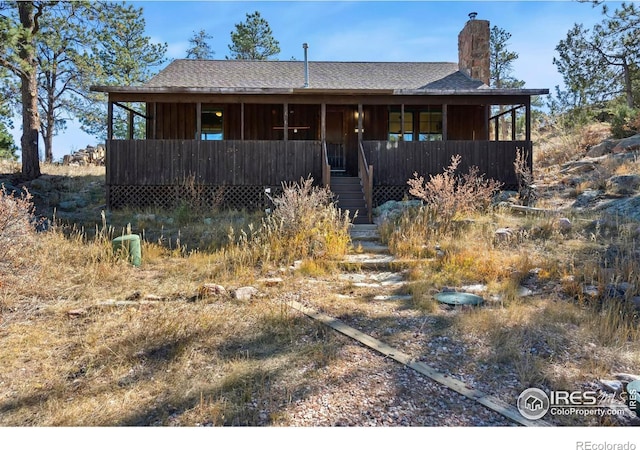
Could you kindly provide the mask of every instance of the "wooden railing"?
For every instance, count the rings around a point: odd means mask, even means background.
[[[373,190],[373,165],[368,165],[367,162],[362,142],[360,140],[358,151],[358,173],[363,186],[368,213],[368,220],[371,224],[372,220]]]
[[[368,162],[376,166],[375,186],[391,185],[400,186],[407,186],[407,180],[413,178],[414,171],[425,177],[440,173],[450,164],[452,155],[460,155],[462,159],[458,170],[463,173],[467,171],[470,166],[477,166],[485,178],[492,178],[504,183],[506,187],[518,186],[513,164],[517,150],[520,149],[532,154],[532,142],[522,141],[446,141],[424,142],[405,142],[363,141],[363,147]]]
[[[213,185],[278,186],[284,181],[296,182],[311,175],[319,185],[323,177],[323,167],[321,141],[209,141],[187,140],[107,140],[107,173],[106,180],[108,185],[172,185],[181,184],[192,178],[196,184]]]
[[[326,141],[322,141],[322,182],[325,187],[330,188],[331,172],[331,167],[328,160]]]

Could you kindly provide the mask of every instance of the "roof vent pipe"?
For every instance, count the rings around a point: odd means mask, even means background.
[[[307,43],[303,43],[304,55],[304,63],[305,77],[304,88],[308,88],[309,86],[309,74],[308,53],[308,45]]]
[[[475,17],[476,19],[478,13],[476,12],[472,12],[468,14],[470,20],[475,20]]]

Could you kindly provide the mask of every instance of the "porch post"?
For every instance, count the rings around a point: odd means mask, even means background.
[[[241,126],[241,132],[240,137],[241,141],[245,141],[245,105],[243,101],[241,104],[241,122],[240,120]]]
[[[284,132],[284,141],[288,141],[288,103],[284,103],[283,108],[283,113],[284,124],[283,128]]]
[[[134,135],[134,117],[133,113],[130,109],[128,112],[128,138],[133,141]]]
[[[511,112],[512,132],[512,141],[515,141],[516,139],[516,110],[512,108]]]
[[[151,129],[150,137],[147,137],[151,139],[156,139],[156,137],[157,129],[156,131],[157,125],[156,119],[157,113],[157,102],[153,102],[152,105]]]
[[[405,112],[404,108],[404,104],[401,104],[401,129],[400,127],[401,140],[403,141],[405,140],[404,135],[405,129],[404,131]]]
[[[360,143],[362,142],[363,128],[363,107],[362,103],[358,103],[358,142]]]
[[[201,140],[202,134],[202,104],[203,103],[200,102],[196,103],[196,134],[195,139],[197,140]]]
[[[525,105],[526,110],[525,115],[525,140],[528,142],[532,141],[531,140],[531,102],[530,97],[527,97],[527,99]]]
[[[113,137],[113,104],[110,100],[108,103],[108,115],[107,119],[108,123],[107,130],[107,139],[112,141]]]
[[[326,103],[321,103],[321,124],[320,137],[322,142],[326,142]]]
[[[448,138],[448,122],[447,118],[448,112],[447,104],[443,104],[442,107],[442,138],[445,142]]]

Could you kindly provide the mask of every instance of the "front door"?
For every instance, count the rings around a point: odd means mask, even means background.
[[[326,134],[327,154],[332,171],[346,171],[346,135],[344,125],[344,111],[328,109],[326,113]]]

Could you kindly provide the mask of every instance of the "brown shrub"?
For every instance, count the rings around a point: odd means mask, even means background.
[[[479,169],[473,165],[466,174],[458,175],[456,171],[461,161],[461,155],[453,155],[449,166],[441,173],[434,176],[430,175],[430,180],[426,183],[423,177],[414,172],[414,178],[409,180],[410,194],[424,201],[428,207],[439,217],[445,229],[449,227],[451,221],[459,215],[472,213],[484,210],[488,207],[494,194],[500,189],[502,183],[492,179],[485,179],[483,174],[479,174]]]

